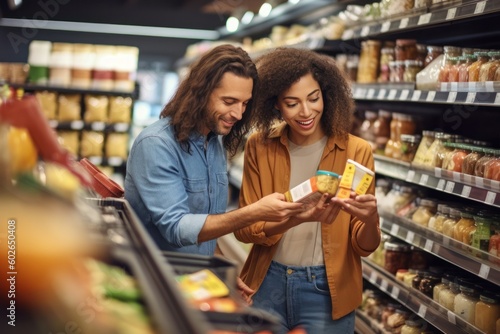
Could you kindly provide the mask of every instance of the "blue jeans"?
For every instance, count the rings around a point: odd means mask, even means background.
[[[273,261],[260,288],[253,297],[253,306],[271,313],[281,318],[281,333],[285,333],[296,327],[302,327],[310,334],[335,333],[354,333],[355,311],[337,320],[332,320],[332,308],[325,267],[321,266],[302,267],[286,266]]]

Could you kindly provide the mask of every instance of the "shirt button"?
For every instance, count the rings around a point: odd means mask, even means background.
[[[291,275],[293,272],[293,270],[291,269],[287,269],[287,274]]]

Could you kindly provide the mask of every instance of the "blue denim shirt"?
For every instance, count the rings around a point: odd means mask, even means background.
[[[144,129],[135,140],[128,157],[125,182],[125,197],[160,249],[213,256],[216,244],[216,239],[198,244],[197,240],[208,214],[217,214],[226,212],[228,197],[227,155],[219,136],[212,136],[204,148],[206,137],[200,134],[192,134],[189,139],[191,154],[183,150],[174,136],[174,130],[169,122],[169,118],[162,118]]]

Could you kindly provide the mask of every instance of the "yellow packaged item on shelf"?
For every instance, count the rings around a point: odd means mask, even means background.
[[[84,122],[107,122],[108,118],[109,97],[102,95],[103,96],[93,95],[85,95],[85,101]]]
[[[63,147],[71,153],[76,156],[78,156],[80,143],[79,132],[75,131],[58,131],[57,134],[59,143],[60,143],[62,147]]]
[[[109,158],[110,157],[118,157],[124,159],[126,159],[128,155],[128,143],[129,135],[126,133],[109,133],[107,136],[105,146],[105,156]]]
[[[102,157],[103,153],[104,139],[104,135],[102,132],[88,131],[83,131],[80,146],[80,155],[83,157],[92,157],[90,156]]]
[[[339,184],[339,175],[330,171],[318,170],[316,175],[294,187],[285,193],[286,200],[289,202],[299,202],[313,206],[318,202],[323,193],[327,193],[332,196],[336,194]]]
[[[362,165],[350,159],[348,159],[341,179],[338,192],[336,197],[343,198],[350,198],[350,192],[353,191],[357,194],[361,195],[366,193],[373,180],[374,176],[374,172]]]
[[[177,276],[176,279],[183,294],[188,298],[192,300],[201,300],[216,297],[226,297],[229,293],[229,289],[223,281],[209,269],[204,269],[193,273]]]
[[[53,120],[57,118],[58,97],[55,92],[45,91],[36,91],[35,95],[42,108],[42,110],[46,118],[50,120]]]
[[[58,121],[72,121],[81,120],[81,94],[61,94],[58,98]]]
[[[133,98],[129,97],[115,96],[117,97],[110,97],[109,102],[109,123],[130,123],[131,119],[132,99]]]

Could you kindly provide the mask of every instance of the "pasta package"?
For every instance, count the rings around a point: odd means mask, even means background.
[[[75,131],[58,131],[57,134],[59,143],[60,143],[62,147],[63,147],[71,153],[76,156],[78,156],[80,143],[79,132]]]
[[[36,91],[35,95],[41,106],[42,110],[44,114],[47,119],[52,120],[56,119],[57,115],[57,110],[58,104],[57,99],[57,95],[55,92],[45,91]]]
[[[123,159],[127,159],[128,153],[128,143],[129,135],[126,133],[108,133],[105,146],[105,153],[106,157],[119,157]]]
[[[85,95],[85,109],[84,118],[85,122],[107,122],[108,118],[108,114],[109,98],[103,95],[102,96],[96,95]]]
[[[115,96],[117,97],[110,97],[109,104],[109,123],[130,123],[131,119],[132,99],[133,98],[129,97]]]
[[[95,156],[102,157],[103,153],[104,138],[104,134],[102,132],[90,131],[83,131],[82,135],[80,147],[80,156],[85,157]]]
[[[58,121],[72,121],[81,120],[81,94],[60,94],[58,100]]]
[[[314,206],[319,200],[324,193],[328,193],[332,198],[336,194],[338,189],[340,176],[337,174],[329,171],[319,170],[316,175],[294,187],[285,193],[286,200],[290,202],[298,202],[306,204],[308,206]]]

